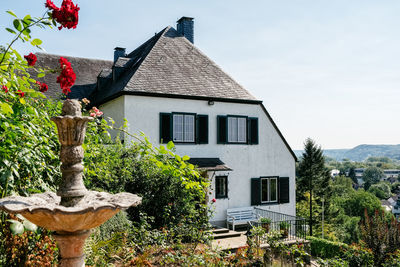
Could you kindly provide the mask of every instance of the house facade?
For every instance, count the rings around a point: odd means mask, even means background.
[[[105,117],[111,117],[120,126],[127,119],[129,132],[133,134],[144,133],[155,146],[174,141],[177,155],[189,155],[191,163],[195,164],[207,174],[211,185],[208,196],[208,200],[214,211],[211,222],[215,224],[224,224],[226,220],[226,210],[232,208],[256,206],[264,209],[296,216],[295,195],[295,167],[296,157],[261,101],[257,99],[235,81],[194,45],[193,18],[182,17],[178,22],[177,30],[171,27],[165,28],[129,54],[122,48],[116,48],[114,54],[114,62],[103,62],[104,68],[95,75],[86,77],[86,83],[92,86],[85,86],[84,80],[73,93],[77,98],[88,97],[92,103],[103,111]],[[130,137],[124,137],[127,143]]]

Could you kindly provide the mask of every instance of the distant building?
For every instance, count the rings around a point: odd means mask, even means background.
[[[385,180],[388,180],[389,178],[393,178],[397,179],[399,177],[400,171],[400,170],[396,169],[388,169],[384,170],[384,173],[386,177],[385,176]]]
[[[330,174],[332,178],[333,178],[339,175],[340,174],[340,170],[336,169],[334,169],[330,171]]]
[[[386,181],[390,183],[393,183],[397,181],[400,173],[400,170],[398,169],[387,169],[383,170],[384,175],[385,175],[382,181]],[[362,179],[365,168],[357,168],[353,171],[355,172],[355,177],[356,177],[358,182],[360,185],[364,183],[363,179]]]

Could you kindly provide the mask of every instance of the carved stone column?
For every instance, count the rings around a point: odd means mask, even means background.
[[[82,116],[80,103],[76,100],[66,99],[62,109],[62,116],[56,116],[51,119],[57,125],[59,140],[61,144],[60,159],[62,163],[61,168],[62,176],[62,180],[57,193],[61,198],[61,205],[70,207],[73,206],[82,199],[82,198],[87,192],[82,179],[83,166],[82,159],[83,161],[84,152],[82,146],[85,137],[87,122],[88,122],[94,119],[91,117],[86,117]]]

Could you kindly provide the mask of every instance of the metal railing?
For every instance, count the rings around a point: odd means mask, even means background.
[[[276,231],[280,233],[282,241],[289,241],[303,239],[301,240],[305,240],[308,227],[307,221],[303,218],[281,213],[270,211],[255,207],[256,212],[260,220],[256,221],[249,222],[249,227],[255,227],[260,226],[264,228],[267,232],[272,231]],[[270,220],[270,223],[265,223],[261,222],[261,218],[266,218]]]

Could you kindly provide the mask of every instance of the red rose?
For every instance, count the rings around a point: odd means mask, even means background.
[[[53,10],[52,15],[53,19],[60,24],[59,29],[60,31],[63,27],[69,29],[74,28],[75,30],[77,23],[78,25],[78,11],[81,9],[70,0],[63,0],[62,4],[60,8],[56,7],[54,3],[50,0],[46,0],[45,6],[51,10]]]
[[[24,97],[24,92],[20,91],[22,90],[17,90],[16,94],[20,96],[20,97]]]
[[[34,66],[37,60],[37,58],[35,54],[31,53],[29,55],[25,55],[24,57],[27,61],[28,62],[28,66]]]
[[[42,83],[38,81],[36,81],[36,85],[37,83],[39,87],[39,91],[42,92],[42,93],[47,91],[48,89],[48,85],[44,83]]]
[[[61,71],[60,75],[57,78],[57,83],[59,83],[63,93],[67,96],[69,92],[71,92],[70,88],[72,87],[75,82],[76,78],[76,75],[73,70],[71,66],[71,63],[66,59],[62,57],[60,57],[59,64],[60,62]]]
[[[215,197],[214,199],[213,197],[212,202],[215,203],[216,201]]]
[[[5,92],[6,93],[8,93],[8,89],[7,86],[3,85],[2,88]]]

